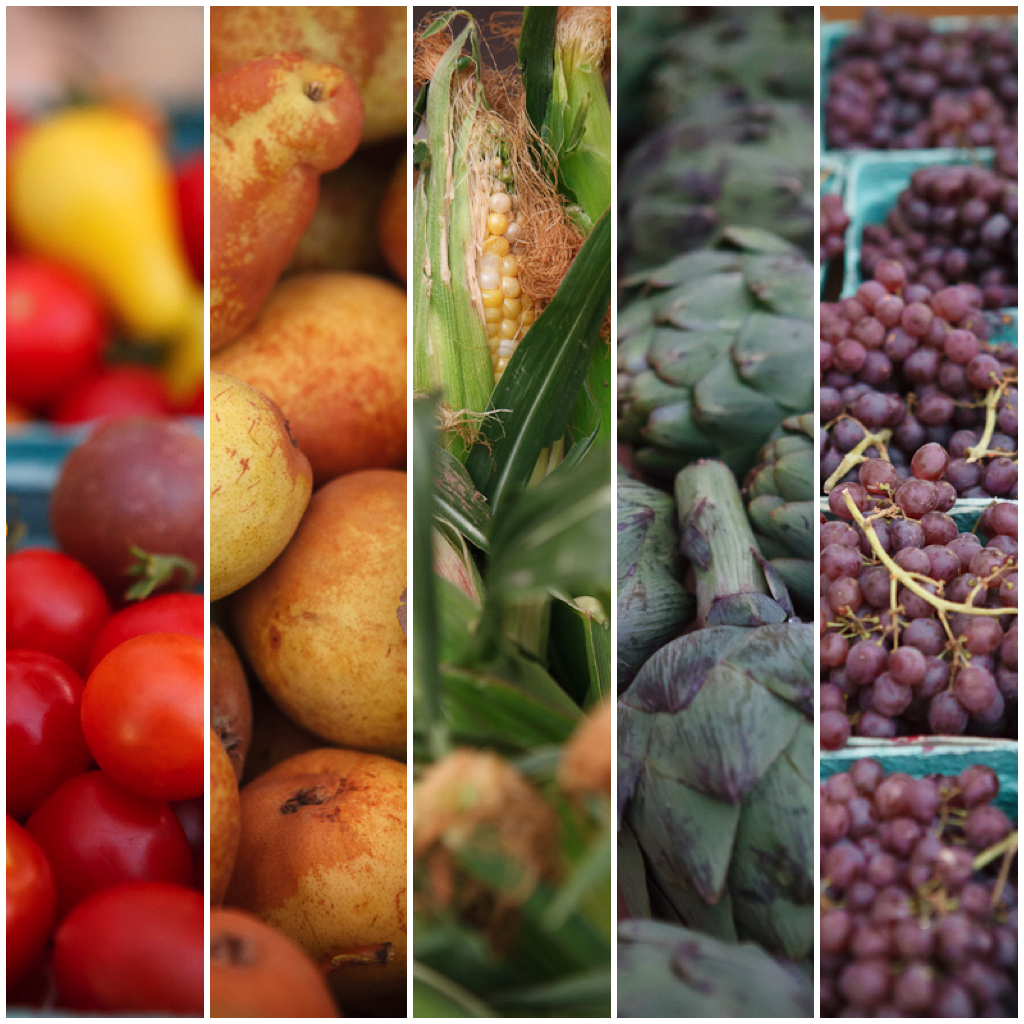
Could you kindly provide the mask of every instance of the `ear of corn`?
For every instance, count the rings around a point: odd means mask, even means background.
[[[493,385],[493,371],[482,313],[473,296],[476,258],[470,250],[472,231],[470,194],[463,181],[468,172],[466,156],[475,116],[482,102],[477,89],[460,81],[458,114],[453,99],[453,86],[462,49],[473,25],[463,30],[441,60],[431,82],[427,100],[427,148],[418,147],[417,160],[419,175],[414,195],[414,388],[420,394],[439,389],[447,409],[482,413]],[[449,434],[445,441],[458,453],[458,436]]]
[[[558,155],[560,183],[574,200],[580,225],[588,233],[607,207],[611,182],[611,117],[602,70],[610,41],[610,7],[575,6],[560,8],[556,25],[550,115],[552,145]]]
[[[484,412],[493,388],[537,313],[532,297],[523,292],[519,278],[522,238],[519,206],[503,123],[487,106],[474,70],[462,68],[462,49],[475,27],[472,23],[459,34],[438,65],[430,83],[426,106],[427,144],[417,152],[418,179],[414,197],[414,388],[419,392],[440,389],[443,403],[456,422],[446,434],[445,444],[460,456],[473,440],[473,420]]]

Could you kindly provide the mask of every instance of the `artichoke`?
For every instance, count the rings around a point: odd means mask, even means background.
[[[697,631],[675,638],[646,662],[619,701],[619,817],[631,830],[644,856],[651,904],[659,915],[728,941],[752,939],[774,954],[802,961],[813,947],[813,802],[815,798],[813,746],[813,626],[796,621],[783,579],[761,554],[747,521],[736,481],[724,464],[700,461],[678,474],[676,491],[683,550],[692,563],[697,588]]]
[[[736,106],[712,96],[704,99],[691,116],[670,122],[642,139],[625,159],[621,191],[624,263],[629,271],[659,265],[673,255],[716,243],[726,225],[741,224],[763,228],[787,239],[809,254],[814,237],[815,185],[812,160],[793,156],[813,153],[813,121],[809,108],[793,103]]]
[[[814,498],[814,472],[816,460],[814,441],[814,413],[808,412],[784,420],[760,454],[758,464],[746,480],[747,509],[760,549],[783,578],[795,601],[806,610],[813,602],[815,587],[813,556],[817,510]]]
[[[815,371],[812,320],[815,297],[811,264],[798,249],[774,235],[753,228],[729,228],[717,247],[679,256],[658,269],[635,275],[625,282],[633,293],[620,304],[618,320],[618,439],[634,443],[634,463],[646,473],[671,480],[681,468],[697,458],[721,457],[741,479],[753,467],[758,453],[784,417],[812,408]]]
[[[620,922],[618,936],[618,1016],[651,1018],[674,1017],[777,1017],[802,1018],[814,1016],[813,986],[809,978],[791,965],[780,963],[753,944],[731,945],[669,923],[644,920]]]
[[[669,494],[640,482],[619,478],[617,490],[617,655],[619,687],[624,688],[651,654],[678,634],[692,615],[693,600],[682,584],[674,501]]]

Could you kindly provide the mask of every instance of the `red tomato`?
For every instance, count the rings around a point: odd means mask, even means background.
[[[205,868],[205,857],[204,840],[206,813],[205,808],[205,796],[172,803],[171,806],[186,834],[192,854],[192,875],[191,884],[200,891],[204,890]]]
[[[25,548],[8,557],[6,565],[6,647],[42,651],[63,660],[79,673],[84,675],[89,654],[100,631],[110,615],[109,601],[99,582],[80,562],[60,552],[39,548]]]
[[[69,424],[136,415],[166,415],[172,410],[165,382],[156,370],[143,366],[126,364],[106,367],[80,381],[52,411],[53,422]]]
[[[53,875],[43,852],[29,834],[7,815],[6,847],[7,867],[7,920],[6,943],[7,986],[12,986],[32,967],[41,954],[54,919],[56,899]]]
[[[92,761],[82,733],[80,711],[84,681],[70,666],[51,655],[36,651],[8,650],[6,692],[7,812],[18,819],[23,819],[66,780],[86,770]]]
[[[160,883],[131,883],[100,892],[77,906],[58,926],[55,939],[54,968],[62,1003],[74,1009],[113,1013],[204,1016],[204,896],[192,889]]]
[[[56,884],[58,918],[95,892],[130,881],[156,881],[189,885],[192,875],[191,851],[184,829],[168,803],[131,793],[99,771],[89,771],[65,782],[33,812],[25,827],[47,856]]]
[[[209,737],[204,722],[204,641],[178,633],[150,633],[125,641],[107,654],[88,677],[82,703],[82,724],[86,741],[100,767],[124,787],[143,795],[165,800],[185,800],[205,792],[204,759]]]
[[[186,160],[177,170],[176,181],[182,235],[189,263],[196,281],[202,283],[204,279],[205,233],[205,161],[203,152],[198,152]]]
[[[103,304],[91,287],[68,270],[35,257],[17,256],[7,260],[7,398],[40,412],[58,402],[88,375],[98,369],[108,332]]]
[[[170,593],[151,597],[117,611],[109,619],[98,637],[89,659],[88,668],[89,673],[110,650],[127,640],[137,636],[155,632],[168,632],[181,633],[204,639],[206,607],[204,594]]]

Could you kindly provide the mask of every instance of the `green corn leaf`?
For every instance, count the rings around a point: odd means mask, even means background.
[[[481,438],[469,454],[466,466],[479,491],[487,498],[495,514],[508,490],[526,486],[542,450],[555,444],[563,435],[572,413],[575,397],[586,376],[595,346],[601,343],[599,333],[611,296],[611,238],[610,215],[606,212],[584,244],[553,299],[524,337],[491,396]]]
[[[554,69],[554,40],[558,9],[554,7],[526,6],[523,13],[519,50],[519,61],[525,92],[527,116],[539,137],[544,138],[550,112]]]
[[[476,996],[441,973],[421,962],[415,960],[412,965],[413,983],[413,1016],[418,1017],[495,1017],[500,1015]]]
[[[435,483],[435,514],[459,530],[465,538],[485,553],[489,548],[487,533],[490,522],[490,512],[487,503],[477,491],[463,465],[445,449],[437,449],[435,456],[438,468]]]
[[[493,516],[490,535],[491,555],[485,576],[488,602],[522,601],[545,596],[553,586],[584,594],[608,585],[610,577],[611,484],[607,457],[597,452],[567,472],[563,465],[534,488],[509,497],[506,506]]]

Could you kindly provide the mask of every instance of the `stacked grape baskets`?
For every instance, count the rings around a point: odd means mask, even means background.
[[[842,208],[834,198],[822,226],[823,254],[845,227],[841,292],[821,305],[821,663],[820,686],[822,917],[821,1011],[823,1016],[1014,1016],[1016,1003],[1017,609],[1017,295],[1016,22],[918,19],[872,13],[860,25],[830,25],[823,42],[823,159],[841,183]]]

